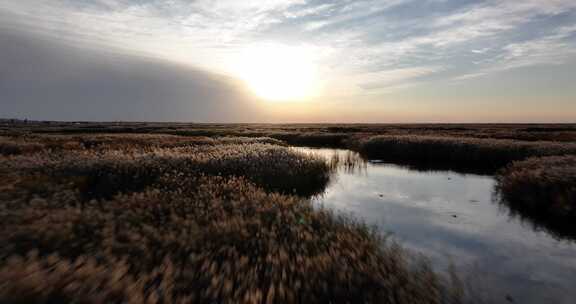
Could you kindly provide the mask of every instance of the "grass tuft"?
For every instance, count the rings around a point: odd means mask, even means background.
[[[498,185],[498,191],[502,197],[504,203],[509,206],[514,214],[528,218],[538,226],[545,228],[558,235],[576,237],[575,227],[576,219],[576,156],[552,156],[532,158],[513,163],[501,171],[497,177]]]
[[[461,169],[483,173],[492,173],[515,160],[521,160],[533,156],[542,156],[572,154],[576,154],[576,144],[572,143],[544,142],[531,142],[511,140],[455,137],[422,136],[414,135],[398,136],[390,135],[371,137],[361,145],[361,153],[370,158],[375,158],[402,163],[413,164],[417,166],[442,169]]]

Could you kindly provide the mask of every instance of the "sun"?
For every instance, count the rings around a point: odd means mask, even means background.
[[[239,60],[238,69],[238,74],[260,98],[271,101],[302,101],[307,100],[314,96],[318,93],[319,85],[317,74],[317,67],[314,60],[313,52],[306,48],[273,44],[267,44],[248,47],[242,53]]]

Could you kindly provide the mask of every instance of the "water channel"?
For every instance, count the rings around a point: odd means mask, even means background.
[[[382,233],[388,234],[404,246],[429,258],[433,266],[440,271],[447,271],[450,266],[475,294],[482,295],[487,303],[576,303],[576,242],[569,239],[561,239],[531,224],[529,220],[513,215],[504,204],[499,203],[499,198],[495,191],[496,182],[493,176],[457,173],[450,171],[419,171],[396,165],[373,160],[362,161],[358,155],[348,150],[329,149],[294,148],[302,152],[315,154],[337,163],[335,174],[324,193],[312,199],[316,205],[354,216],[375,227]]]

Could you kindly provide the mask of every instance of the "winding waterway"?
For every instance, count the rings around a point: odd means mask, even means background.
[[[498,202],[499,198],[495,191],[496,182],[493,177],[444,171],[424,172],[374,160],[363,162],[353,161],[359,156],[348,150],[328,149],[294,148],[305,153],[312,153],[339,162],[333,179],[323,194],[313,199],[316,205],[352,215],[375,227],[383,233],[391,235],[404,246],[427,256],[438,271],[446,271],[451,265],[473,293],[482,296],[487,303],[576,303],[576,243],[569,239],[560,239],[532,225],[529,220],[512,215],[506,206]]]

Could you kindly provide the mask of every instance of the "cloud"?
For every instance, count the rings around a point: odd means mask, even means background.
[[[48,41],[34,34],[0,31],[0,43],[2,50],[0,65],[0,111],[3,117],[15,117],[58,120],[126,120],[135,121],[242,122],[258,120],[260,115],[254,100],[232,79],[201,70],[184,67],[149,58],[130,56],[120,53],[92,50],[56,41]]]
[[[379,13],[382,13],[395,7],[413,1],[411,0],[394,0],[386,1],[364,0],[358,1],[339,1],[328,6],[324,5],[320,6],[323,10],[330,9],[331,13],[322,21],[314,21],[309,23],[305,23],[304,28],[307,30],[318,30],[330,26],[335,26],[345,24],[349,24],[362,19],[369,18]]]
[[[284,13],[285,18],[301,18],[313,16],[318,15],[324,12],[331,10],[335,5],[334,3],[326,3],[315,6],[312,6],[304,8],[305,9],[295,10],[290,10]]]
[[[502,52],[487,66],[475,72],[458,76],[453,79],[459,81],[473,79],[479,77],[484,77],[491,74],[514,69],[525,67],[541,65],[558,65],[568,61],[576,57],[576,41],[569,40],[568,38],[576,34],[576,25],[572,25],[558,28],[548,35],[543,37],[527,40],[522,42],[511,43],[502,47]]]
[[[287,43],[307,43],[326,50],[325,65],[341,64],[338,58],[350,58],[349,64],[336,70],[346,76],[351,73],[364,73],[375,69],[388,70],[392,68],[415,68],[433,65],[451,66],[456,64],[450,61],[458,52],[485,55],[490,46],[475,47],[484,41],[496,45],[502,40],[523,34],[530,22],[576,11],[576,2],[568,0],[487,1],[477,4],[465,4],[453,1],[428,1],[416,3],[411,0],[378,1],[374,0],[349,1],[277,0],[207,0],[187,1],[183,0],[161,1],[102,0],[74,1],[21,0],[0,3],[0,10],[11,14],[7,20],[54,35],[61,39],[68,39],[121,48],[131,52],[151,55],[224,73],[229,72],[229,58],[246,46],[263,40]],[[419,12],[419,6],[427,12]]]
[[[408,68],[386,70],[363,74],[358,77],[359,86],[367,90],[375,90],[388,89],[393,87],[395,88],[400,85],[406,84],[408,80],[416,79],[436,73],[442,70],[442,67],[414,67]]]
[[[483,54],[491,50],[489,49],[491,48],[483,48],[481,49],[475,49],[471,50],[472,53],[477,54]]]
[[[51,41],[60,45],[73,45],[100,52],[104,50],[113,51],[124,56],[146,57],[168,62],[234,78],[239,54],[248,46],[264,43],[304,46],[314,50],[316,65],[320,67],[319,74],[329,91],[326,96],[336,93],[344,95],[375,94],[449,80],[468,81],[525,66],[560,64],[574,59],[576,4],[574,0],[476,1],[436,0],[357,0],[172,0],[168,1],[154,0],[21,0],[17,1],[0,1],[0,31],[26,33],[42,41]]]
[[[278,21],[272,12],[303,2],[299,0],[283,1],[278,0],[260,1],[255,0],[243,1],[220,0],[216,1],[187,1],[177,0],[168,2],[160,1],[139,2],[135,1],[88,1],[71,5],[66,1],[51,1],[41,0],[35,1],[23,0],[19,2],[0,3],[0,13],[4,18],[2,23],[37,32],[59,39],[84,42],[95,47],[113,47],[133,53],[153,55],[165,59],[213,69],[225,73],[221,60],[238,47],[251,42],[249,37],[269,25]]]

